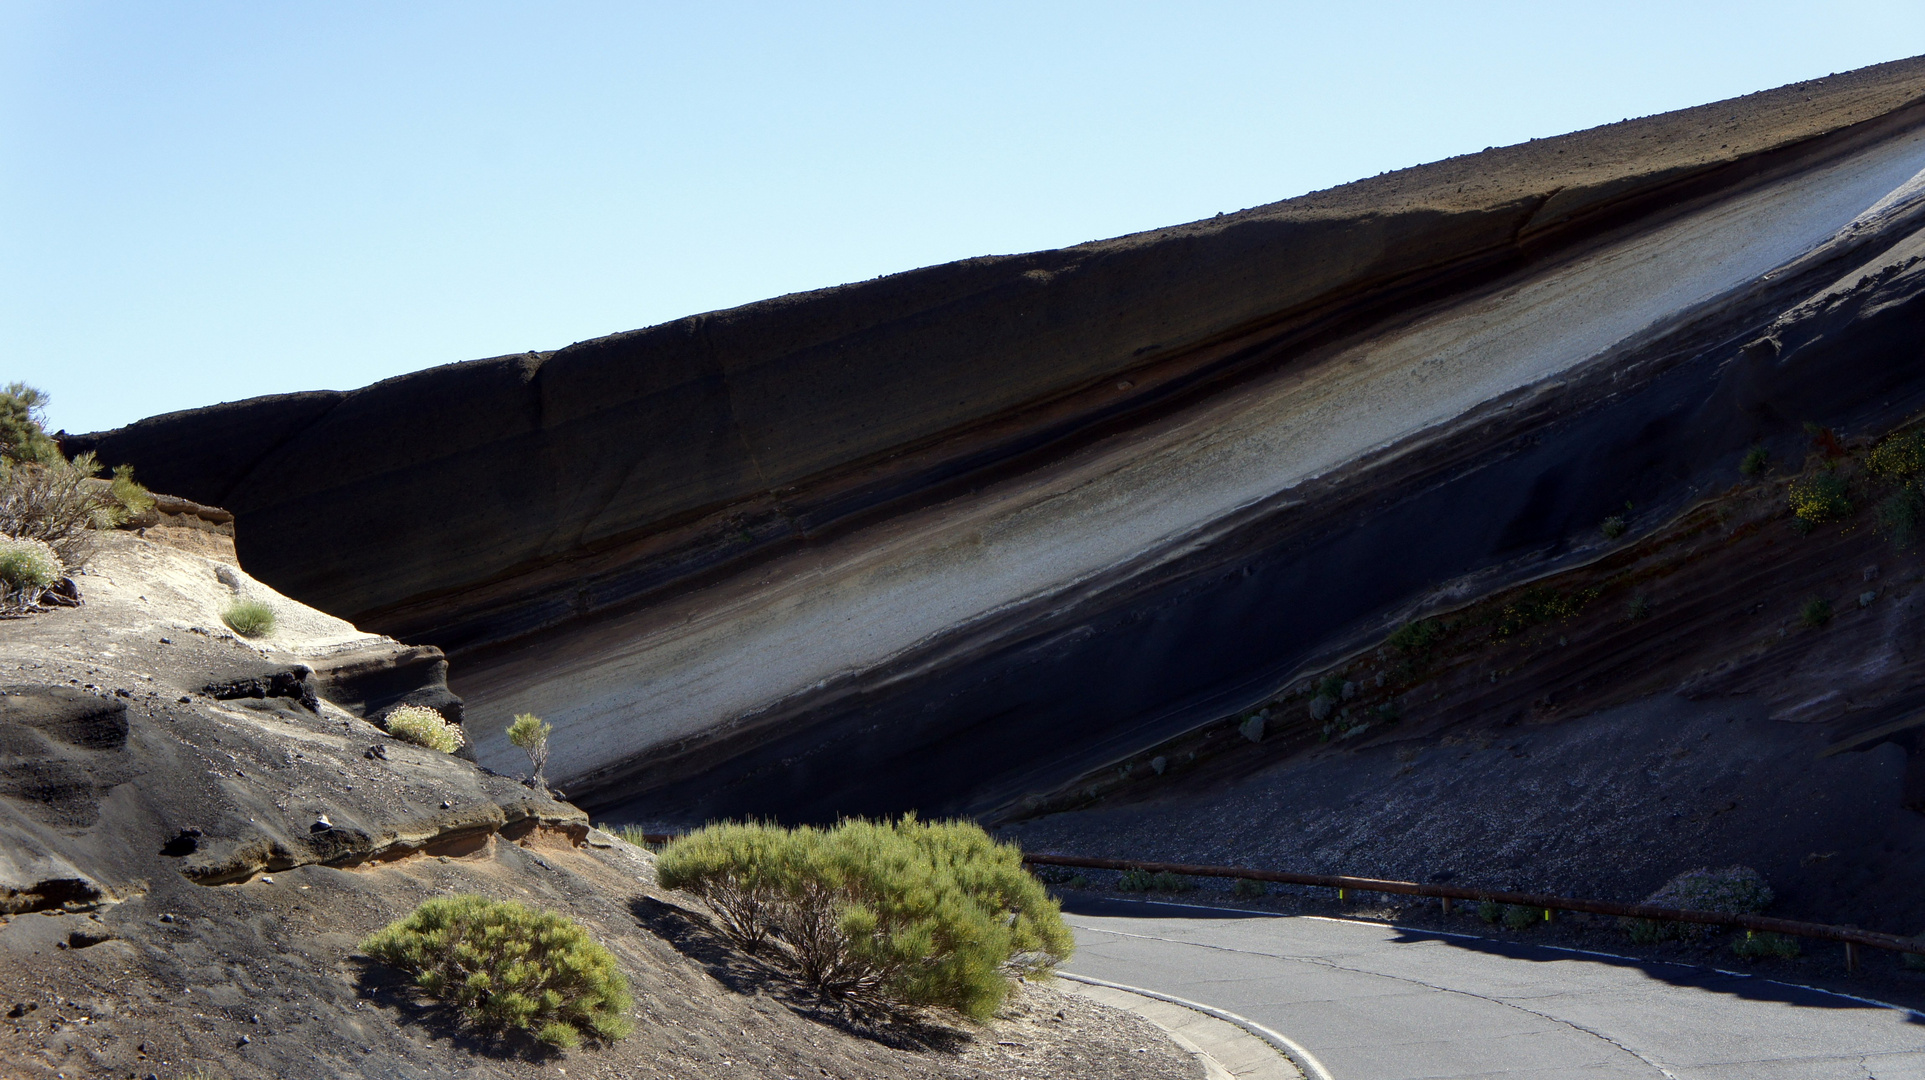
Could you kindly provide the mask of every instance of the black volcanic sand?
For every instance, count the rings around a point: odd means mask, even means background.
[[[1512,726],[1296,758],[1215,790],[1121,806],[1057,814],[1004,827],[999,833],[1033,851],[1433,882],[1636,902],[1677,873],[1697,867],[1752,866],[1764,874],[1778,895],[1772,914],[1904,934],[1925,930],[1925,815],[1900,807],[1907,754],[1893,743],[1819,759],[1829,742],[1823,727],[1765,720],[1757,706],[1738,699],[1691,702],[1668,693],[1563,724]]]

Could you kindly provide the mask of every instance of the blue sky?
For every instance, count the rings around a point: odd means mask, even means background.
[[[52,393],[52,426],[85,432],[172,410],[273,392],[355,386],[431,365],[571,342],[772,296],[975,255],[1054,247],[1232,211],[1425,161],[1694,104],[1925,51],[1925,4],[1910,2],[1521,4],[1067,3],[412,3],[0,2],[0,380],[21,378]]]

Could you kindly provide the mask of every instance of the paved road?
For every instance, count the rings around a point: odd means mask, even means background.
[[[1068,971],[1187,998],[1237,1013],[1289,1035],[1318,1057],[1336,1080],[1496,1077],[1541,1080],[1672,1077],[1678,1080],[1925,1080],[1925,1015],[1824,992],[1693,967],[1636,961],[1365,923],[1099,901],[1067,911],[1080,947]]]

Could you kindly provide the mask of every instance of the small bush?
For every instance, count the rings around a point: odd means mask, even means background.
[[[67,572],[53,548],[45,542],[32,539],[0,537],[0,579],[9,602],[23,604],[35,602],[42,591],[58,582]]]
[[[544,773],[548,750],[548,740],[553,730],[552,725],[545,723],[537,716],[525,713],[517,715],[505,731],[512,744],[524,750],[531,762],[531,771],[528,781],[533,786],[545,790],[546,784]]]
[[[46,542],[71,572],[85,565],[94,548],[88,529],[115,525],[118,504],[112,499],[110,486],[92,479],[100,469],[92,454],[84,454],[69,462],[55,453],[46,461],[14,461],[0,454],[0,534]]]
[[[1739,470],[1744,476],[1757,476],[1762,474],[1768,469],[1770,461],[1769,451],[1762,445],[1755,445],[1747,450],[1740,463]]]
[[[1623,516],[1613,515],[1604,519],[1601,525],[1601,531],[1606,538],[1615,540],[1623,536],[1627,530],[1627,526]]]
[[[1925,521],[1925,498],[1915,486],[1908,484],[1881,502],[1875,512],[1878,526],[1889,533],[1895,546],[1902,548],[1909,548],[1918,540],[1920,524]]]
[[[1925,470],[1925,429],[1891,435],[1882,441],[1872,450],[1867,460],[1868,467],[1876,474],[1907,480]]]
[[[1789,489],[1790,506],[1797,520],[1808,527],[1842,519],[1851,513],[1852,505],[1847,496],[1848,488],[1844,479],[1835,472],[1826,470],[1803,477],[1792,483]]]
[[[972,822],[923,822],[910,815],[895,823],[847,820],[830,829],[730,823],[709,826],[669,844],[657,864],[662,885],[692,893],[716,911],[723,933],[746,950],[789,972],[823,999],[859,1011],[888,1011],[914,1006],[942,1006],[979,1020],[994,1014],[1007,992],[1011,975],[1044,971],[1068,956],[1074,944],[1057,904],[1023,866],[1018,848],[996,842]]]
[[[1651,611],[1651,604],[1647,597],[1641,594],[1637,594],[1632,597],[1628,605],[1628,617],[1633,620],[1641,620],[1648,617]]]
[[[1749,932],[1732,943],[1731,949],[1734,954],[1746,959],[1795,959],[1801,954],[1801,946],[1796,938],[1771,932]]]
[[[1251,899],[1260,898],[1268,894],[1268,888],[1264,882],[1240,877],[1235,883],[1232,889],[1233,895],[1242,899]]]
[[[1513,930],[1527,929],[1537,924],[1540,920],[1541,913],[1540,909],[1517,905],[1505,905],[1500,918],[1504,926]]]
[[[1735,914],[1758,914],[1767,909],[1775,898],[1774,892],[1758,872],[1748,867],[1734,866],[1718,870],[1702,868],[1680,873],[1642,902],[1649,905],[1678,909]],[[1619,922],[1630,934],[1633,940],[1643,943],[1676,938],[1700,939],[1711,930],[1706,924],[1628,919]]]
[[[1476,912],[1477,916],[1483,921],[1490,924],[1496,924],[1504,914],[1505,906],[1492,901],[1482,901],[1477,905]]]
[[[276,617],[272,608],[263,602],[248,600],[238,600],[226,609],[222,616],[224,622],[237,633],[245,637],[254,638],[264,637],[272,633],[276,624]]]
[[[107,493],[114,505],[111,511],[118,519],[117,524],[146,513],[153,508],[155,501],[150,491],[133,479],[133,469],[132,465],[122,464],[113,470]]]
[[[1445,628],[1438,619],[1424,619],[1405,624],[1387,638],[1386,644],[1408,655],[1425,653],[1444,636]]]
[[[1117,891],[1128,892],[1148,892],[1153,888],[1154,876],[1146,871],[1138,869],[1130,869],[1122,873],[1116,885]]]
[[[604,823],[599,827],[628,844],[649,850],[654,850],[656,846],[649,841],[645,832],[641,827],[633,824],[611,825]]]
[[[44,392],[20,382],[11,382],[0,393],[0,455],[15,463],[49,464],[61,458],[56,445],[43,429],[44,411],[50,399]]]
[[[571,920],[517,903],[468,894],[430,900],[366,940],[360,947],[367,955],[411,974],[417,987],[456,1008],[473,1026],[494,1032],[525,1031],[543,1042],[562,1047],[576,1046],[585,1035],[606,1043],[627,1035],[631,1026],[626,1014],[632,1003],[625,980],[611,954]]]
[[[403,705],[390,710],[382,720],[390,735],[399,740],[441,752],[452,754],[463,745],[465,738],[460,727],[447,721],[438,711],[424,706]]]
[[[1806,600],[1801,608],[1800,619],[1802,625],[1809,628],[1823,627],[1831,620],[1833,612],[1828,600],[1814,597]]]
[[[1039,881],[1049,885],[1059,885],[1064,884],[1078,876],[1076,871],[1068,867],[1045,864],[1038,864],[1031,867],[1031,872]]]

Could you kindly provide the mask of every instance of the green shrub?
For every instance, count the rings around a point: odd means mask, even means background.
[[[276,617],[272,608],[263,602],[248,600],[236,600],[222,615],[224,622],[237,633],[245,637],[258,638],[272,633],[276,624]]]
[[[1651,608],[1650,600],[1641,593],[1633,596],[1629,602],[1627,611],[1630,619],[1635,620],[1641,620],[1649,616]]]
[[[468,894],[430,900],[361,943],[366,954],[412,975],[415,986],[456,1008],[469,1023],[492,1032],[526,1031],[543,1042],[562,1047],[576,1046],[585,1035],[606,1043],[627,1035],[631,1026],[626,1014],[631,1005],[626,981],[611,954],[571,920],[510,901],[493,901],[478,895]]]
[[[1623,516],[1613,515],[1604,519],[1601,525],[1601,531],[1606,538],[1615,540],[1623,536],[1627,530],[1627,526]]]
[[[1424,619],[1405,624],[1387,638],[1386,644],[1406,654],[1424,654],[1445,634],[1445,627],[1438,619]]]
[[[1796,938],[1771,932],[1749,932],[1732,943],[1732,952],[1745,959],[1795,959],[1801,954],[1801,946]]]
[[[1755,445],[1747,450],[1740,463],[1739,470],[1744,476],[1755,476],[1763,474],[1769,467],[1770,458],[1769,451],[1762,445]]]
[[[1477,905],[1476,912],[1477,916],[1483,921],[1490,924],[1496,924],[1504,914],[1505,906],[1492,901],[1482,901]]]
[[[1802,625],[1812,628],[1821,627],[1829,622],[1833,614],[1831,606],[1827,600],[1815,597],[1806,600],[1802,606],[1800,616]]]
[[[61,458],[54,442],[44,431],[44,410],[50,399],[44,392],[16,381],[8,384],[0,393],[0,455],[16,463],[49,464]]]
[[[117,520],[110,486],[92,479],[101,470],[92,454],[82,454],[70,462],[55,453],[46,461],[13,461],[0,452],[0,534],[17,538],[40,540],[51,546],[69,572],[83,567],[94,549],[88,529],[112,527]]]
[[[131,465],[124,464],[114,468],[108,488],[108,495],[114,504],[109,510],[117,519],[115,525],[152,510],[155,501],[150,491],[133,479],[133,469]]]
[[[531,762],[530,784],[545,790],[546,786],[544,774],[545,764],[548,754],[548,741],[553,729],[552,725],[545,723],[536,715],[523,713],[516,716],[505,732],[512,744],[524,750]]]
[[[436,709],[415,705],[403,705],[390,710],[383,718],[383,724],[390,735],[399,740],[451,755],[463,745],[465,738],[460,727],[448,721]]]
[[[7,592],[20,595],[30,603],[39,593],[59,581],[66,573],[65,567],[52,547],[43,541],[31,539],[0,537],[0,583],[4,583]]]
[[[695,894],[715,911],[724,934],[745,949],[788,971],[822,998],[860,1011],[937,1005],[980,1020],[993,1014],[1007,993],[1011,975],[1045,970],[1069,956],[1074,941],[1042,884],[1024,869],[1018,848],[996,842],[972,822],[922,822],[912,815],[893,823],[847,820],[830,829],[735,823],[714,824],[669,844],[657,864],[662,885]]]
[[[1895,547],[1904,548],[1912,546],[1918,538],[1920,523],[1925,520],[1925,498],[1915,486],[1908,484],[1880,503],[1875,512],[1878,526],[1890,533]]]
[[[1925,429],[1891,435],[1879,443],[1868,456],[1867,463],[1873,473],[1902,479],[1913,477],[1925,469]]]
[[[1848,488],[1845,480],[1835,472],[1826,470],[1803,477],[1792,483],[1789,489],[1790,506],[1797,520],[1808,527],[1842,519],[1851,513],[1852,505],[1847,496]]]
[[[1521,905],[1504,905],[1501,920],[1505,927],[1515,930],[1529,929],[1540,921],[1541,910]]]
[[[1236,879],[1232,889],[1233,895],[1242,899],[1251,899],[1260,898],[1268,894],[1267,885],[1261,881],[1244,878]]]
[[[1118,891],[1129,892],[1150,892],[1154,887],[1155,876],[1147,871],[1136,869],[1131,869],[1122,873],[1116,886]]]

